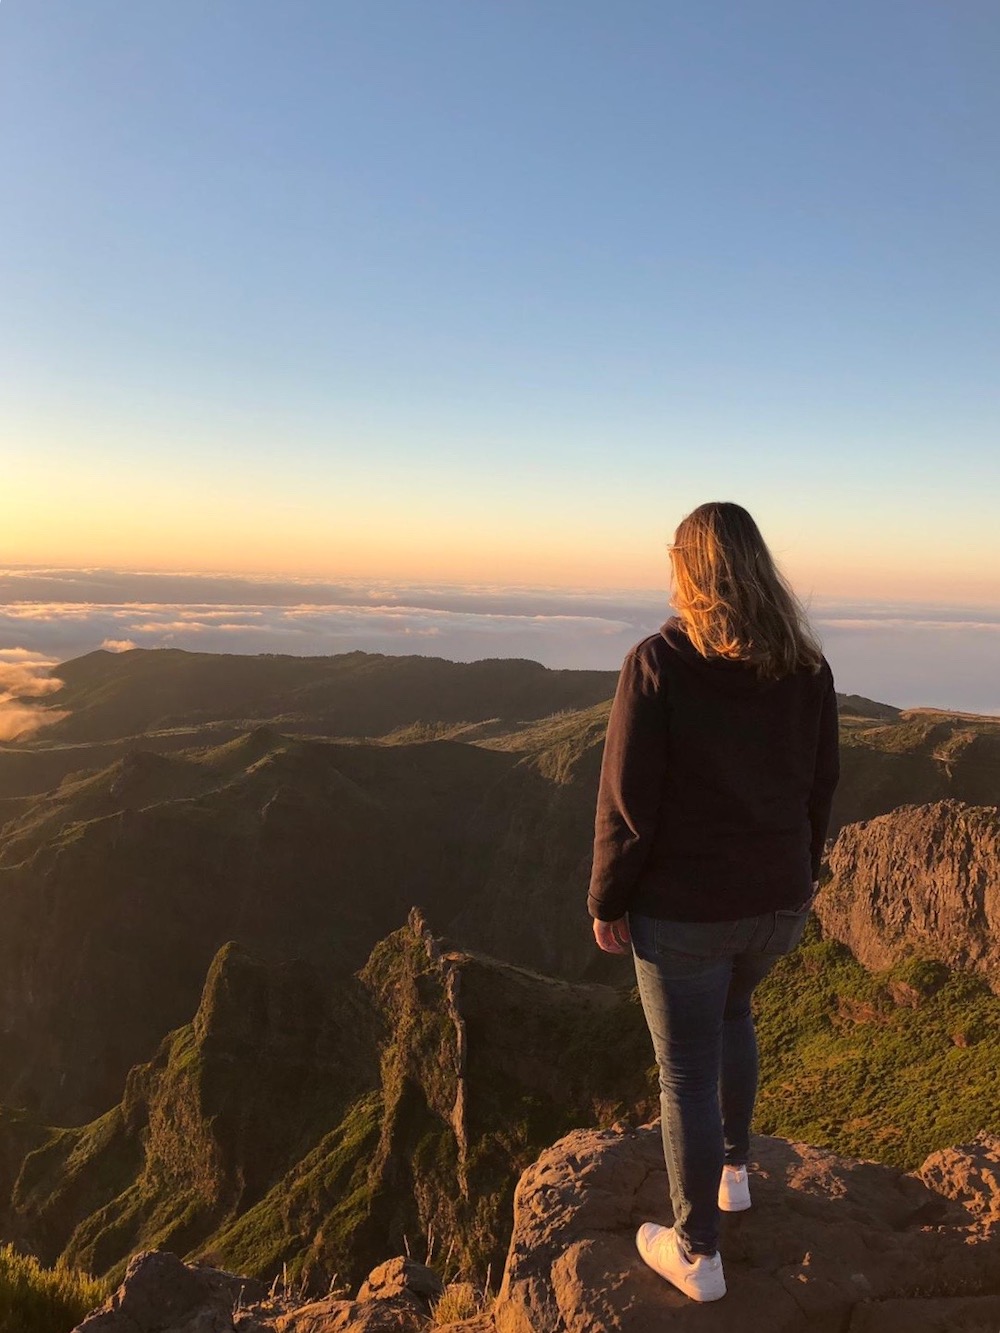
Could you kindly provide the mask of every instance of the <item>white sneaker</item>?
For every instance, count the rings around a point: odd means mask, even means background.
[[[720,1210],[728,1212],[744,1211],[752,1207],[746,1166],[733,1166],[725,1165],[723,1169],[719,1187],[718,1204]]]
[[[726,1293],[726,1286],[719,1252],[711,1256],[695,1255],[689,1259],[678,1242],[674,1229],[650,1222],[644,1222],[636,1233],[636,1245],[641,1258],[654,1270],[694,1301],[707,1302],[722,1298]]]

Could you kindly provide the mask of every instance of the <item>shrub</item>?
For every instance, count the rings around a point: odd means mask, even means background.
[[[43,1268],[34,1257],[21,1254],[10,1245],[0,1246],[0,1333],[67,1333],[104,1299],[107,1293],[105,1284],[87,1275],[60,1265],[52,1269]]]

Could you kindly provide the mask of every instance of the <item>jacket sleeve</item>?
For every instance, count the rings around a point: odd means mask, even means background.
[[[825,661],[826,687],[822,701],[814,776],[809,801],[809,816],[811,828],[811,864],[813,881],[818,880],[829,823],[833,795],[839,779],[839,727],[837,703],[833,677]]]
[[[621,669],[607,729],[596,809],[593,863],[587,904],[590,915],[605,922],[624,916],[647,858],[658,820],[667,766],[668,707],[662,684],[652,667],[633,649]]]

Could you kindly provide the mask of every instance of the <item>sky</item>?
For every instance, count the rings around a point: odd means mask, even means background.
[[[735,499],[752,510],[783,567],[809,605],[874,606],[884,622],[983,624],[1000,605],[1000,374],[1000,170],[1000,11],[988,0],[915,5],[911,0],[628,0],[377,0],[180,0],[143,6],[115,0],[6,0],[0,7],[0,306],[0,563],[12,568],[170,573],[374,585],[411,605],[419,588],[560,589],[569,597],[666,597],[665,545],[682,515],[706,499]],[[580,665],[598,651],[583,635]],[[946,637],[933,648],[947,669]]]

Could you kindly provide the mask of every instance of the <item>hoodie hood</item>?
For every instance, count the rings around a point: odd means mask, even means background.
[[[760,693],[776,682],[760,680],[754,667],[747,663],[723,657],[705,658],[690,641],[679,616],[673,616],[662,625],[659,632],[668,645],[680,656],[686,666],[711,680],[714,686],[728,693]]]

